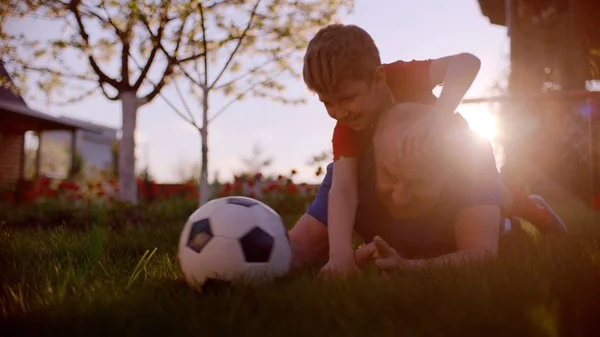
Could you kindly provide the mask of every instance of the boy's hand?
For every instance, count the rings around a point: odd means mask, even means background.
[[[320,277],[327,278],[345,276],[359,272],[359,270],[352,256],[348,259],[330,259],[327,263],[321,270],[319,274]]]

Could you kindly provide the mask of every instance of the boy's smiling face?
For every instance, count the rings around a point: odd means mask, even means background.
[[[372,80],[368,82],[359,80],[347,80],[335,86],[335,89],[328,93],[318,92],[319,99],[325,106],[329,115],[340,122],[344,123],[353,129],[358,130],[362,130],[373,124],[381,110],[385,108],[386,103],[389,103],[390,99],[385,99],[386,92],[389,97],[389,93],[385,80],[385,75],[383,67],[378,67],[374,75]]]

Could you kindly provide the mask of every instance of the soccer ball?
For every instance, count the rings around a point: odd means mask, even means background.
[[[286,229],[280,217],[272,208],[255,199],[237,196],[214,199],[196,210],[187,220],[181,233],[178,248],[179,263],[188,285],[198,289],[208,280],[255,282],[273,279],[287,273],[290,267],[292,255],[290,243]]]

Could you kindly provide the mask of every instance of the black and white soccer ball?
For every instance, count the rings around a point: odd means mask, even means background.
[[[272,208],[254,198],[237,197],[226,197],[212,200],[196,210],[188,219],[181,233],[178,248],[179,263],[187,283],[194,288],[199,288],[208,280],[255,282],[274,279],[287,273],[291,265],[292,253],[287,231],[280,216]]]

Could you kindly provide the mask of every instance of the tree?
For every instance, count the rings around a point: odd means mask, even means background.
[[[207,55],[207,48],[218,48],[211,42],[198,43],[199,7],[208,11],[230,1],[214,1],[210,2],[194,0],[135,1],[131,0],[38,0],[16,1],[2,1],[0,8],[0,55],[22,92],[34,81],[49,101],[58,104],[69,104],[83,99],[99,91],[109,100],[122,102],[122,132],[118,162],[119,198],[123,201],[137,202],[137,187],[135,179],[135,143],[134,136],[138,109],[160,95],[161,91],[177,74],[175,69]],[[10,32],[10,24],[23,19],[41,19],[62,25],[63,30],[59,37],[38,41],[26,34]],[[81,89],[75,94],[67,94],[62,91],[65,87]],[[55,101],[53,97],[69,95],[64,101]],[[230,39],[224,39],[222,43],[227,44]],[[72,62],[77,58],[83,62]],[[232,32],[233,39],[238,35]]]
[[[191,85],[190,90],[200,97],[202,115],[199,123],[185,101],[177,83],[175,85],[185,108],[186,115],[172,106],[181,117],[197,129],[200,135],[201,146],[200,205],[204,204],[210,196],[208,182],[208,130],[210,123],[223,113],[232,104],[249,96],[271,99],[284,104],[298,104],[304,101],[300,98],[286,97],[281,94],[286,89],[281,79],[286,76],[294,78],[299,76],[298,67],[301,63],[301,51],[304,50],[310,37],[321,27],[335,20],[340,13],[351,10],[354,0],[306,0],[298,1],[276,0],[232,0],[227,1],[197,4],[198,38],[202,43],[193,47],[207,52],[202,57],[190,63],[180,64],[176,67]],[[210,96],[216,94],[231,98],[228,102],[211,114]]]

